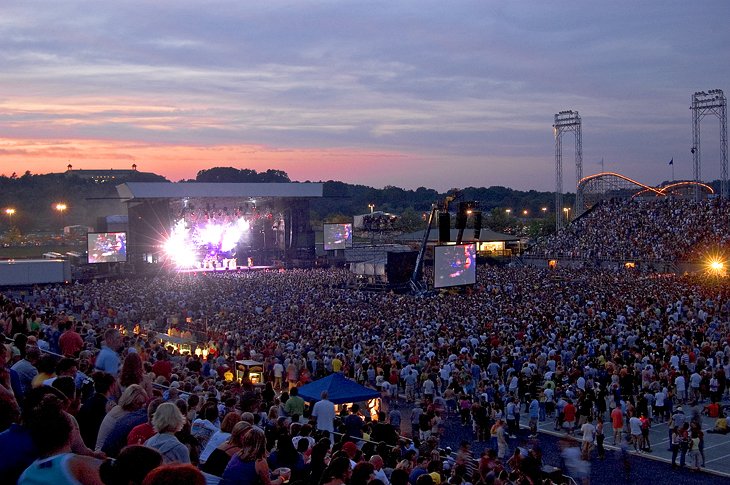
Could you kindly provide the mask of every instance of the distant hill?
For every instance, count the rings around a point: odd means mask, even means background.
[[[144,182],[167,182],[166,178],[155,174],[140,172],[116,179],[113,183],[97,183],[92,179],[84,178],[68,173],[59,173],[35,175],[28,171],[22,175],[0,176],[0,232],[8,228],[9,218],[5,213],[5,209],[11,207],[17,211],[12,215],[12,223],[24,233],[40,231],[56,231],[64,225],[80,224],[94,226],[98,217],[113,214],[126,214],[126,209],[118,197],[115,184],[131,181]],[[54,206],[61,202],[67,205],[67,209],[62,213],[55,210]]]

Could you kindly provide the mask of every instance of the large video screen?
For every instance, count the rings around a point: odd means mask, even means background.
[[[434,288],[440,288],[467,285],[472,285],[476,283],[476,244],[471,244],[436,246],[434,249]]]
[[[87,233],[88,262],[92,264],[96,263],[127,262],[127,253],[126,232],[110,232],[108,233]]]
[[[347,223],[345,224],[324,224],[324,250],[330,250],[343,249],[352,247],[352,223]]]

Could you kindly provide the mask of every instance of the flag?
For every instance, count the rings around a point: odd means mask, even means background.
[[[673,165],[673,157],[669,162],[668,164],[671,165]]]

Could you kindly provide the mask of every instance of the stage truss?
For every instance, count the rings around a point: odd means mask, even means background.
[[[721,189],[720,194],[722,198],[728,198],[728,170],[727,165],[728,161],[727,122],[727,114],[726,110],[727,104],[726,97],[721,89],[693,93],[691,109],[692,113],[693,143],[691,150],[693,156],[694,182],[700,182],[701,178],[701,120],[708,115],[716,116],[719,120],[720,126]],[[702,192],[695,186],[695,198],[699,200]]]
[[[570,212],[567,208],[563,207],[563,185],[562,162],[562,135],[567,132],[573,132],[575,135],[575,154],[576,176],[576,186],[582,178],[582,122],[578,111],[566,110],[554,115],[553,131],[555,139],[556,188],[555,189],[555,216],[556,232],[562,228],[563,220],[560,216],[563,211]],[[575,204],[574,216],[578,216],[578,208],[583,205],[577,193]]]

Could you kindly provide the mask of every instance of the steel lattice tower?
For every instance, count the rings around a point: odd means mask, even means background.
[[[555,204],[556,232],[562,228],[563,222],[563,199],[562,154],[562,135],[566,132],[575,132],[575,137],[576,189],[576,197],[574,211],[574,216],[578,217],[578,213],[582,206],[582,202],[577,191],[578,182],[582,179],[582,142],[581,119],[577,111],[567,110],[569,111],[562,111],[555,115],[553,128],[555,140],[556,185],[555,196]]]
[[[728,146],[727,139],[727,115],[726,111],[727,103],[726,98],[722,90],[716,89],[705,92],[695,92],[692,96],[692,104],[690,108],[692,112],[693,145],[691,151],[693,155],[694,178],[695,182],[701,182],[701,120],[707,115],[714,115],[718,117],[720,122],[721,177],[721,186],[720,195],[723,199],[728,197],[728,181],[727,164],[728,160],[727,151]],[[700,196],[699,188],[695,188],[695,198],[699,200]]]

